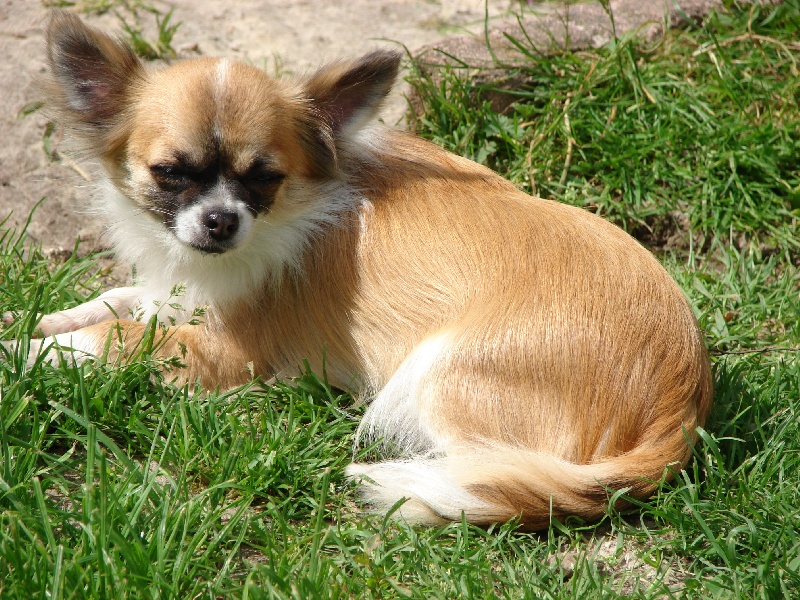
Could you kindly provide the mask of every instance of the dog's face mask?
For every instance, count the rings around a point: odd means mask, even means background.
[[[255,69],[229,61],[203,60],[179,65],[153,75],[134,94],[130,132],[121,166],[126,195],[158,219],[183,243],[203,253],[222,253],[241,246],[247,239],[255,219],[268,214],[275,204],[286,200],[281,188],[287,179],[313,176],[298,130],[303,107],[289,96],[283,86]]]

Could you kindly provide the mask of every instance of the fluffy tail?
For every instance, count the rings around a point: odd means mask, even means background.
[[[652,494],[663,478],[680,469],[691,454],[682,431],[677,433],[668,442],[638,447],[623,455],[598,462],[580,465],[564,461],[547,454],[509,447],[483,447],[461,448],[441,458],[401,460],[371,464],[353,464],[348,469],[348,476],[361,480],[363,499],[377,511],[386,511],[402,498],[407,500],[399,509],[400,517],[414,524],[434,524],[460,520],[463,514],[469,522],[485,526],[519,517],[522,527],[533,530],[547,528],[553,518],[562,519],[572,514],[591,521],[605,514],[614,491],[626,488],[629,496],[644,498]]]

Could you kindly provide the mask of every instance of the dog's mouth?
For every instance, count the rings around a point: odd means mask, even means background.
[[[233,248],[224,246],[216,245],[204,245],[193,243],[188,245],[193,249],[203,254],[208,255],[220,255]]]

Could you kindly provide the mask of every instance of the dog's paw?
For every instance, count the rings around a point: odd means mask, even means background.
[[[63,311],[41,316],[36,327],[38,333],[45,337],[54,336],[58,334],[62,334],[75,331],[85,326],[84,323],[77,321],[70,316],[67,311]]]
[[[0,323],[4,328],[13,325],[20,317],[22,313],[18,312],[7,311],[0,315]],[[47,318],[47,315],[38,314],[36,317],[37,326],[33,337],[44,337],[60,332],[51,328],[48,330],[42,331],[39,324],[42,320]]]
[[[30,339],[27,348],[27,354],[25,360],[26,367],[30,368],[35,364],[37,359],[42,351],[44,340],[38,339]],[[7,354],[7,360],[12,361],[22,350],[22,341],[15,339],[0,342]]]
[[[77,365],[95,356],[81,347],[86,344],[82,344],[81,336],[75,333],[68,333],[44,338],[35,338],[28,340],[25,360],[26,368],[30,369],[41,360],[56,366],[65,360],[68,364]],[[13,360],[24,348],[21,340],[15,339],[0,342],[8,355],[8,359]]]

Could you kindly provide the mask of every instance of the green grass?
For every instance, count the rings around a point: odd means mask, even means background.
[[[625,37],[597,51],[541,57],[531,53],[524,73],[531,85],[517,91],[519,102],[503,115],[494,114],[471,83],[454,71],[435,81],[421,75],[414,79],[425,105],[415,124],[420,134],[498,169],[524,189],[593,210],[621,225],[654,250],[685,291],[696,312],[714,358],[715,406],[687,472],[627,515],[611,514],[599,524],[557,523],[541,534],[519,534],[512,523],[486,531],[465,525],[415,529],[355,512],[353,490],[343,481],[343,467],[354,458],[351,443],[359,415],[349,399],[327,386],[321,373],[271,387],[257,382],[236,391],[200,394],[173,386],[144,347],[136,362],[119,368],[37,364],[27,371],[17,355],[0,359],[0,598],[791,598],[800,596],[800,420],[799,248],[794,226],[800,206],[798,30],[800,7],[788,2],[778,10],[731,7],[729,16],[709,18],[702,27],[673,31],[652,48]],[[99,278],[92,257],[56,262],[24,244],[24,233],[0,232],[0,309],[22,313],[2,337],[27,339],[34,325],[32,314],[71,306],[98,294]]]

